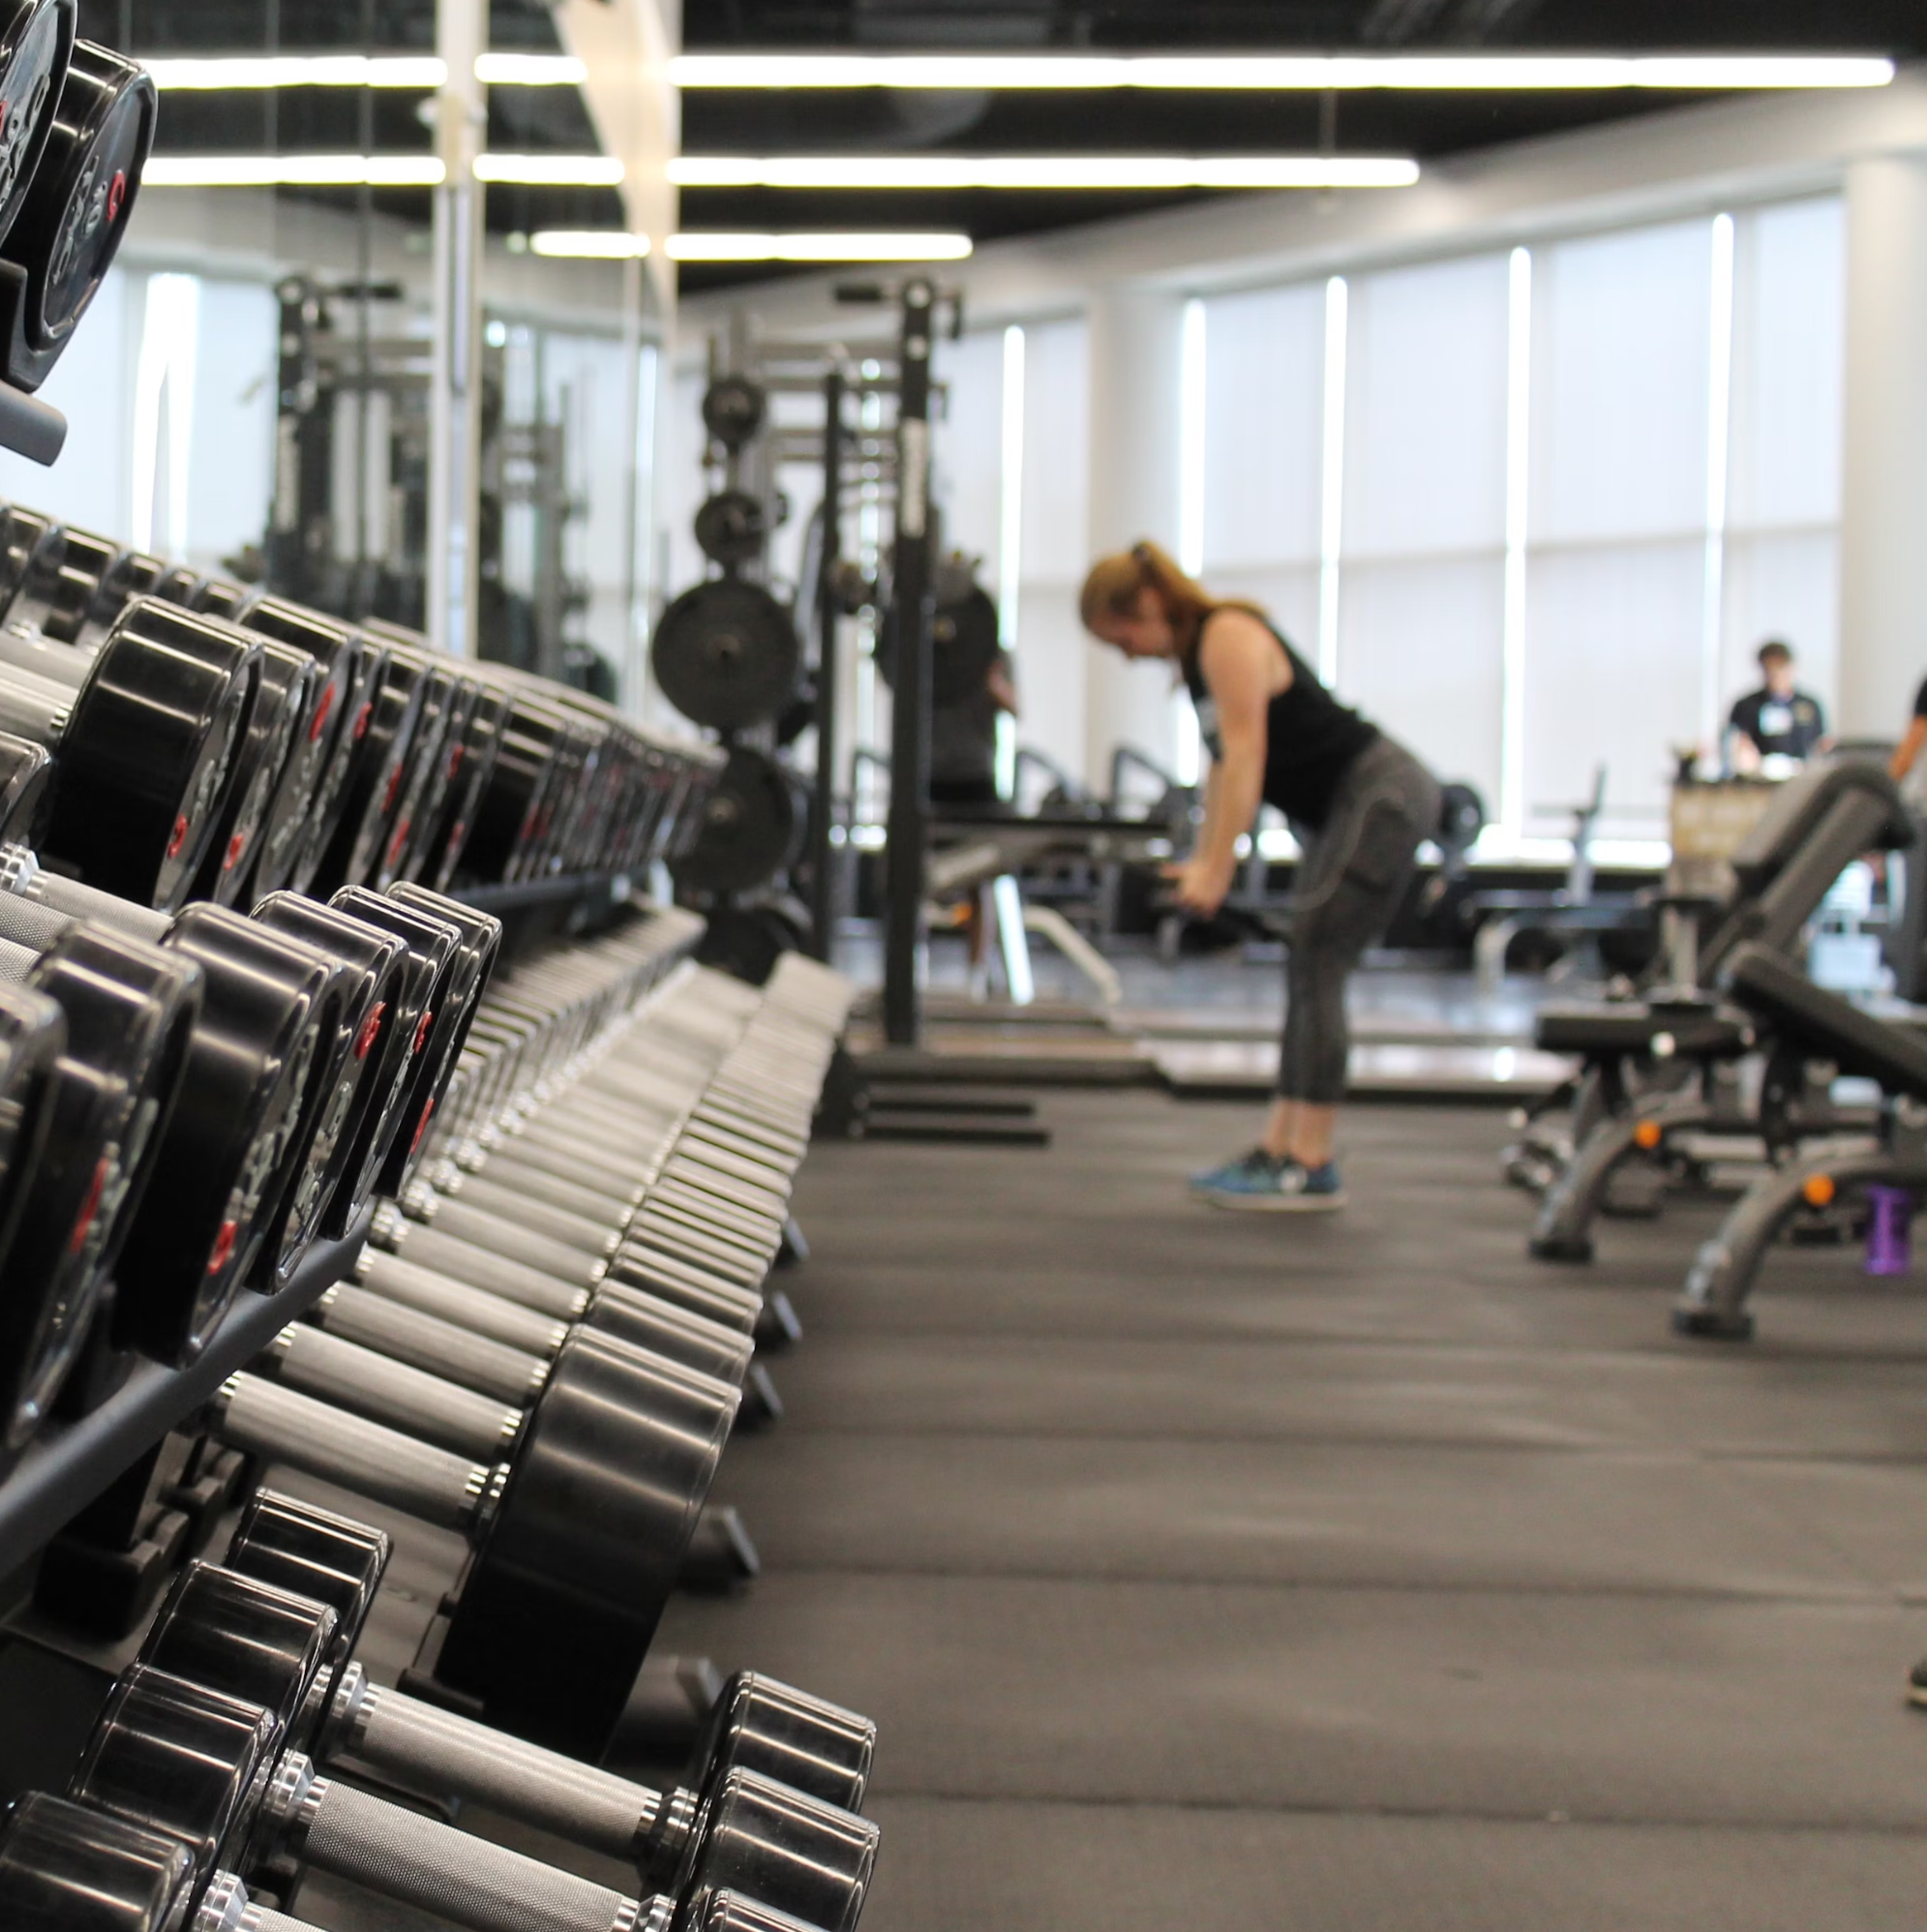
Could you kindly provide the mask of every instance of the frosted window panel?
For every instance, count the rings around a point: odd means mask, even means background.
[[[1207,585],[1214,597],[1248,601],[1258,606],[1308,662],[1316,664],[1319,613],[1319,569],[1315,564],[1267,569],[1213,569]]]
[[[205,280],[200,287],[188,512],[189,556],[196,567],[212,571],[243,546],[262,542],[272,501],[279,308],[272,290],[258,284]]]
[[[1065,581],[1038,583],[1026,582],[1019,594],[1017,669],[1020,710],[1016,726],[1017,742],[1039,750],[1077,778],[1088,780],[1085,765],[1086,689],[1088,654],[1102,648],[1092,643],[1083,631],[1076,613],[1077,582]]]
[[[1555,835],[1571,828],[1570,807],[1590,795],[1596,768],[1608,768],[1607,807],[1600,830],[1609,836],[1664,836],[1673,746],[1699,742],[1704,579],[1704,543],[1699,540],[1536,555],[1528,565],[1525,620],[1525,816],[1529,835]]]
[[[1219,574],[1274,563],[1315,561],[1320,555],[1326,293],[1322,282],[1210,300],[1205,306],[1205,375],[1203,481],[1204,568]]]
[[[656,508],[658,527],[666,535],[666,581],[661,588],[666,600],[703,580],[708,570],[693,533],[693,519],[707,489],[702,462],[706,435],[700,417],[700,403],[708,381],[700,371],[674,372],[664,382],[658,407],[663,410],[658,445],[659,480]]]
[[[1500,545],[1505,534],[1509,268],[1505,257],[1485,257],[1354,278],[1350,285],[1347,334],[1342,546],[1346,558],[1445,554]]]
[[[1340,606],[1340,695],[1418,754],[1440,778],[1472,783],[1495,812],[1500,782],[1504,583],[1503,557],[1495,551],[1486,557],[1376,563],[1345,567]]]
[[[1026,328],[1020,556],[1019,570],[1023,578],[1080,582],[1088,560],[1089,364],[1087,326],[1079,319],[1045,323]]]
[[[1809,527],[1835,522],[1839,516],[1846,275],[1843,208],[1837,197],[1752,210],[1736,218],[1734,327],[1729,517],[1730,527]]]
[[[1597,540],[1670,534],[1703,529],[1706,510],[1711,281],[1711,220],[1565,242],[1533,253],[1529,539]]]
[[[1839,544],[1836,532],[1825,530],[1729,537],[1725,551],[1721,708],[1722,718],[1734,697],[1759,685],[1758,646],[1768,637],[1781,637],[1794,649],[1799,684],[1822,700],[1831,724],[1837,711],[1838,655]],[[1897,737],[1906,720],[1896,718],[1891,729]]]
[[[984,561],[979,581],[992,588],[998,580],[1000,517],[1002,500],[1004,338],[1001,331],[968,334],[961,342],[941,344],[937,373],[948,388],[945,411],[934,436],[935,498],[943,512],[943,540],[946,550],[959,549]]]
[[[571,523],[567,539],[569,566],[597,589],[622,589],[627,583],[631,543],[629,526],[632,451],[631,397],[625,352],[619,341],[610,338],[551,334],[542,347],[547,416],[564,427],[567,487],[585,512]],[[591,638],[606,654],[620,651],[620,629],[615,635],[596,632]]]
[[[147,280],[115,268],[108,273],[62,358],[39,394],[68,416],[69,431],[63,454],[51,469],[0,451],[0,498],[47,514],[59,520],[125,542],[132,527],[132,432],[135,379]]]

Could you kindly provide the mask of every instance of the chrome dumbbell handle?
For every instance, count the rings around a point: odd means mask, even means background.
[[[251,1901],[240,1878],[233,1873],[216,1873],[206,1887],[185,1932],[320,1932],[320,1928]]]
[[[268,1350],[282,1383],[348,1412],[432,1441],[459,1454],[490,1463],[509,1458],[521,1434],[526,1412],[309,1324],[293,1324],[280,1333]]]
[[[358,1666],[349,1666],[336,1694],[328,1730],[329,1755],[344,1754],[423,1791],[452,1794],[632,1864],[645,1857],[645,1841],[662,1815],[663,1796],[656,1791],[481,1725],[396,1691],[369,1684]]]
[[[289,1851],[319,1869],[366,1886],[378,1893],[480,1932],[636,1932],[647,1923],[647,1907],[641,1901],[316,1774],[310,1762],[290,1753],[278,1771],[267,1804]]]
[[[370,1247],[356,1262],[355,1282],[383,1298],[466,1328],[514,1349],[544,1358],[554,1354],[567,1335],[568,1323],[441,1273]]]
[[[519,1408],[530,1405],[539,1398],[548,1377],[547,1359],[566,1337],[567,1328],[533,1315],[527,1318],[549,1345],[540,1352],[503,1343],[458,1320],[450,1298],[443,1298],[449,1317],[364,1288],[341,1285],[327,1291],[316,1306],[315,1319],[327,1333],[378,1351]],[[497,1309],[511,1316],[525,1313],[496,1300]],[[472,1303],[495,1299],[476,1291],[468,1296]]]
[[[229,1378],[211,1404],[213,1428],[227,1444],[266,1460],[293,1466],[440,1526],[471,1531],[486,1522],[499,1497],[507,1471],[433,1446],[245,1372]]]

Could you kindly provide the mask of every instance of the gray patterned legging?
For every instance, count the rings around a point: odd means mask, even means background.
[[[1288,940],[1287,995],[1277,1092],[1281,1098],[1330,1106],[1343,1098],[1350,1041],[1345,997],[1347,980],[1368,947],[1383,934],[1401,902],[1416,866],[1417,846],[1437,829],[1441,808],[1440,786],[1416,757],[1393,740],[1381,737],[1359,754],[1341,779],[1326,823],[1310,840],[1297,870]]]

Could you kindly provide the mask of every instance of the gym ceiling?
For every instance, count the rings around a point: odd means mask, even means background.
[[[1916,0],[1119,0],[1096,7],[1068,0],[686,0],[682,33],[686,51],[1042,52],[1116,51],[1489,52],[1841,51],[1912,58],[1927,52],[1927,9]],[[1422,163],[1525,137],[1669,109],[1695,96],[1623,91],[1266,93],[1155,91],[911,92],[872,90],[692,90],[683,97],[683,151],[702,155],[1173,154],[1407,154]],[[681,191],[681,226],[690,229],[959,228],[980,243],[1182,202],[1211,191],[916,190],[704,188]],[[137,53],[433,49],[435,0],[81,0],[82,31]],[[430,142],[417,95],[306,89],[219,96],[171,94],[165,104],[159,152],[423,150]],[[595,133],[573,88],[498,88],[492,94],[490,146],[519,152],[594,152]],[[496,232],[620,226],[615,191],[495,186],[489,192],[489,225]],[[491,41],[497,49],[557,51],[557,32],[542,0],[493,0]],[[770,266],[683,265],[685,289],[768,277]],[[427,196],[417,191],[379,190],[383,210],[426,219]],[[302,191],[353,206],[355,191]]]

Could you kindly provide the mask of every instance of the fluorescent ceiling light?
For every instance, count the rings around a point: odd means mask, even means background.
[[[650,246],[648,237],[616,230],[548,230],[533,232],[528,239],[529,251],[536,256],[560,258],[632,259],[647,256]]]
[[[535,86],[581,85],[587,77],[586,64],[575,56],[503,52],[479,55],[475,65],[476,77],[488,85],[516,86]]]
[[[1419,179],[1418,164],[1404,158],[1287,156],[1163,157],[1065,155],[1031,157],[960,156],[746,158],[689,156],[669,163],[669,181],[682,187],[976,189],[1239,189],[1389,188],[1409,186]]]
[[[434,156],[279,155],[233,155],[191,157],[150,157],[142,171],[142,184],[154,188],[291,186],[437,187],[446,179],[443,164]]]
[[[829,232],[759,233],[688,232],[670,235],[665,249],[671,258],[680,261],[875,261],[953,260],[968,257],[973,251],[970,237],[957,233]]]
[[[415,55],[286,54],[194,57],[158,56],[141,62],[162,90],[268,90],[298,87],[374,87],[434,92],[444,84],[447,69],[439,57]],[[476,61],[476,77],[486,85],[537,87],[583,84],[586,65],[574,56],[505,52],[482,54]]]
[[[815,54],[683,54],[669,62],[670,79],[680,88],[897,88],[956,90],[1139,88],[1284,91],[1383,89],[1473,90],[1818,88],[1882,86],[1893,80],[1894,65],[1885,58],[1809,54],[1602,55],[1080,55]]]
[[[619,187],[625,173],[620,159],[594,155],[512,154],[487,154],[476,158],[475,178],[487,182],[560,186]]]
[[[142,62],[161,90],[232,90],[302,87],[379,87],[430,90],[441,87],[446,72],[443,61],[432,56],[374,56],[346,55],[286,55],[153,58]]]

